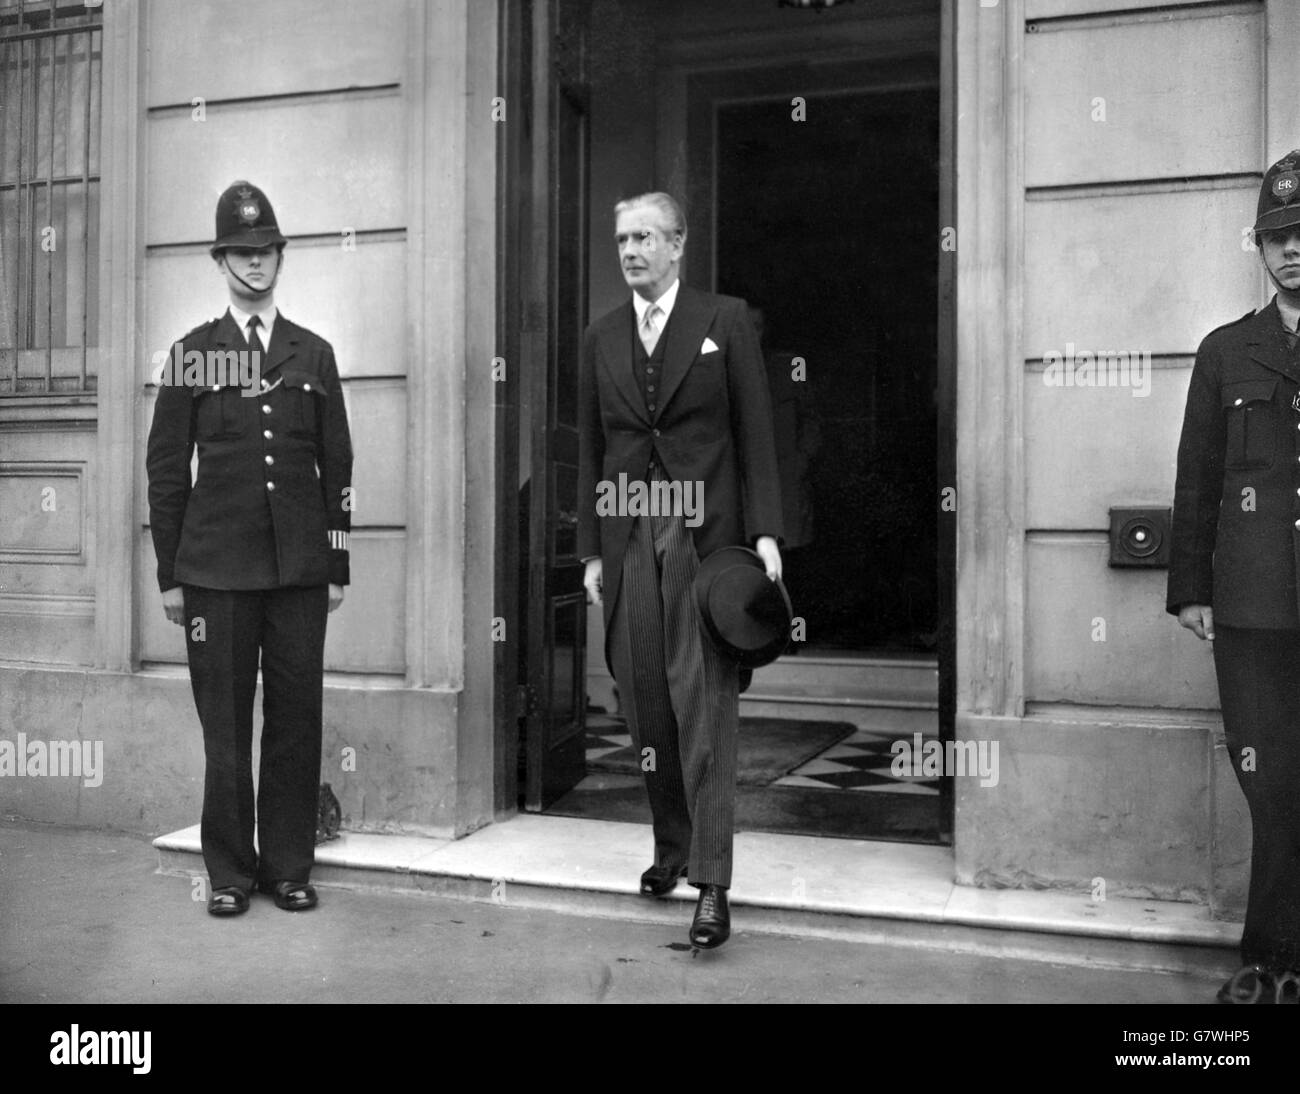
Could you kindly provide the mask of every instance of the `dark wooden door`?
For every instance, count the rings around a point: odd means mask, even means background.
[[[534,39],[551,52],[549,64],[539,66],[533,101],[534,166],[533,213],[535,319],[529,362],[530,486],[528,493],[528,603],[525,809],[543,811],[585,775],[586,645],[587,611],[582,564],[576,553],[578,436],[577,429],[579,358],[586,317],[588,114],[583,65],[586,41],[586,0],[569,0],[555,5],[539,5],[539,18],[550,24]]]

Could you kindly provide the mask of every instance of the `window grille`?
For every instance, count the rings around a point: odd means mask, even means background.
[[[102,0],[0,0],[0,396],[93,393],[98,320]]]

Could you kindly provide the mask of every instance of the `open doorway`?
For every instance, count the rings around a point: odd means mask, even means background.
[[[761,308],[782,480],[787,538],[785,557],[788,589],[808,627],[799,652],[848,651],[931,652],[937,641],[936,330],[939,102],[937,88],[806,95],[803,121],[792,123],[790,97],[718,105],[716,117],[716,289]]]
[[[785,552],[792,597],[807,629],[796,651],[758,673],[742,704],[737,829],[943,843],[947,816],[942,779],[895,771],[893,744],[942,736],[939,705],[945,569],[938,532],[938,456],[952,421],[942,393],[952,378],[940,364],[941,93],[938,6],[916,0],[912,32],[872,47],[892,57],[845,60],[845,49],[829,50],[825,63],[792,65],[784,12],[759,12],[741,0],[722,0],[708,7],[653,0],[595,0],[580,81],[591,129],[580,192],[549,152],[533,147],[535,175],[546,172],[551,186],[532,190],[538,209],[567,209],[581,192],[589,209],[588,314],[595,317],[627,301],[612,239],[612,204],[632,193],[664,188],[685,197],[690,224],[683,280],[696,287],[744,297],[763,309],[781,459],[794,484],[790,499],[804,518]],[[643,782],[600,651],[603,635],[592,629],[586,645],[586,708],[581,722],[530,687],[522,785],[543,786],[542,794],[521,794],[520,806],[573,816],[650,823]],[[533,549],[519,571],[537,617],[546,572],[568,558],[537,551],[537,532],[569,516],[554,487],[532,499]],[[521,432],[561,440],[552,411],[567,405],[563,367],[552,367],[520,419]],[[732,38],[726,21],[748,21],[750,47],[768,54],[750,66],[713,64]],[[554,296],[558,232],[545,243],[536,226],[518,236],[552,257],[534,264],[547,297]],[[563,149],[563,118],[540,112],[532,141]],[[539,65],[532,78],[533,95],[555,97],[557,70]],[[548,678],[556,668],[530,647],[519,676]],[[536,466],[561,474],[563,445],[545,454],[532,445]],[[567,310],[537,307],[551,325],[577,322]],[[572,756],[575,726],[581,724],[585,755]],[[556,353],[576,330],[545,339]],[[858,33],[875,33],[863,18]]]

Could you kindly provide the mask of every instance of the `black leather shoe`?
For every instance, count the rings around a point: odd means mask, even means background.
[[[264,883],[259,886],[260,892],[271,894],[277,907],[287,911],[302,911],[317,907],[318,900],[315,888],[310,883],[281,880],[273,883]]]
[[[642,875],[640,881],[640,894],[656,897],[665,896],[675,888],[679,879],[687,875],[687,866],[675,867],[663,867],[655,865],[649,868]]]
[[[1280,1005],[1300,1005],[1300,973],[1292,970],[1287,970],[1273,974],[1274,1002]]]
[[[1241,968],[1221,987],[1216,997],[1219,1003],[1239,1005],[1250,1004],[1273,1003],[1275,994],[1273,980],[1267,971],[1260,965],[1249,965]]]
[[[232,916],[242,914],[248,911],[249,905],[249,893],[242,888],[231,886],[214,889],[208,898],[207,909],[210,914],[216,916]]]
[[[726,887],[713,884],[707,884],[701,887],[697,905],[690,931],[690,941],[697,948],[708,949],[720,946],[730,937],[730,918]]]

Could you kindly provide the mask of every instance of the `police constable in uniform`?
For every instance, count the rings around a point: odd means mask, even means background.
[[[323,657],[327,613],[340,606],[349,577],[352,450],[346,411],[333,351],[327,342],[278,313],[273,298],[286,242],[264,192],[238,180],[218,200],[212,257],[229,293],[230,308],[218,318],[196,328],[174,346],[159,389],[147,450],[151,526],[166,617],[185,628],[192,687],[204,736],[206,761],[201,840],[211,888],[207,910],[217,916],[246,912],[253,889],[270,894],[281,909],[299,911],[316,906],[317,895],[309,880],[314,858],[322,737]],[[260,660],[264,698],[260,769],[255,805],[251,763],[252,718]],[[191,482],[191,458],[197,447],[198,470]]]
[[[1219,991],[1222,1002],[1296,1002],[1300,961],[1300,588],[1300,333],[1300,153],[1297,149],[1272,166],[1264,176],[1253,233],[1276,295],[1265,308],[1211,332],[1199,346],[1189,389],[1178,457],[1167,609],[1200,638],[1212,640],[1227,748],[1251,813],[1253,841],[1250,888],[1241,952],[1244,967]]]
[[[744,301],[685,288],[677,276],[687,234],[680,205],[668,194],[650,192],[615,206],[617,251],[632,298],[590,325],[584,338],[579,415],[579,553],[586,563],[584,583],[593,602],[605,605],[606,653],[644,770],[654,827],[655,861],[641,876],[641,892],[656,897],[669,893],[683,874],[700,891],[689,937],[698,948],[718,947],[728,938],[738,727],[739,662],[716,649],[702,630],[693,588],[700,561],[720,547],[753,543],[769,578],[780,578],[781,499],[764,359]],[[701,484],[700,520],[688,528],[683,514],[597,513],[596,501],[602,482]]]

